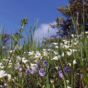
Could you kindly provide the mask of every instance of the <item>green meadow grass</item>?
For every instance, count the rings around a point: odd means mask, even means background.
[[[22,22],[21,29],[16,34],[10,35],[10,39],[9,43],[5,42],[3,42],[2,37],[5,34],[1,35],[0,40],[0,63],[0,88],[87,88],[88,86],[88,37],[87,33],[83,32],[83,31],[79,34],[70,34],[72,35],[68,38],[56,39],[52,40],[50,39],[47,43],[46,41],[46,45],[43,45],[43,47],[36,46],[36,44],[32,39],[33,39],[33,35],[31,35],[31,40],[30,39],[30,34],[28,37],[27,35],[28,39],[29,40],[22,42],[22,40],[25,40],[25,36],[22,34],[27,23],[27,20],[23,19]],[[8,49],[5,49],[6,48]]]

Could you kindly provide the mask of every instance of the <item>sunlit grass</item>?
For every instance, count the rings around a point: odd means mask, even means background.
[[[75,36],[72,34],[70,39],[57,39],[57,42],[53,41],[51,44],[50,42],[46,48],[46,46],[42,48],[39,49],[39,48],[33,46],[33,49],[32,46],[28,48],[26,45],[27,43],[25,42],[23,46],[23,47],[20,48],[20,46],[18,44],[13,47],[15,48],[7,50],[7,54],[5,58],[3,55],[5,55],[6,54],[2,54],[2,58],[0,65],[0,86],[6,86],[6,88],[44,88],[68,88],[68,86],[72,88],[74,87],[74,88],[78,85],[80,86],[82,85],[83,87],[88,86],[87,77],[87,72],[88,54],[87,56],[88,51],[87,47],[88,43],[88,39],[87,36],[84,38],[83,34],[82,34]]]

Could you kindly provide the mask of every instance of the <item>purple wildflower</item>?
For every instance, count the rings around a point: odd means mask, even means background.
[[[20,67],[17,69],[21,72],[23,70],[22,67]]]
[[[31,70],[30,69],[26,69],[26,74],[30,74],[31,72]]]
[[[70,69],[67,65],[64,69],[65,74],[66,73],[70,72]]]
[[[77,77],[78,76],[81,78],[79,79],[83,79],[83,74],[81,73],[77,73]]]
[[[30,70],[30,73],[33,74],[36,72],[34,70]]]
[[[63,74],[62,70],[60,70],[59,69],[58,74],[61,79],[63,78]]]
[[[48,64],[48,61],[46,61],[48,60],[44,61],[44,66],[46,66],[47,68]]]
[[[32,74],[32,75],[36,72],[34,71],[36,70],[26,69],[26,73],[27,75]]]
[[[39,73],[40,76],[42,77],[46,76],[44,75],[46,74],[44,69],[42,68],[40,68]]]

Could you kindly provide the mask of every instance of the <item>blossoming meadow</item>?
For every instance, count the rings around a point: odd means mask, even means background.
[[[34,41],[33,37],[36,30],[37,23],[35,26],[29,29],[31,31],[29,35],[28,36],[24,34],[26,25],[28,24],[28,20],[29,19],[25,18],[21,20],[21,25],[19,29],[16,33],[11,34],[5,33],[0,34],[0,88],[88,88],[88,0],[68,0],[69,2],[69,6],[59,8],[56,10],[63,14],[64,17],[57,17],[54,24],[49,24],[49,27],[54,29],[58,31],[57,32],[55,36],[51,36],[47,38],[44,38],[41,43]]]

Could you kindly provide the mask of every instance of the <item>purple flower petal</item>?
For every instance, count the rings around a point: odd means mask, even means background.
[[[46,74],[44,69],[42,67],[39,71],[39,75],[42,77],[46,76],[44,75]]]
[[[70,69],[67,65],[64,69],[65,74],[66,73],[70,72]]]
[[[63,78],[63,73],[61,69],[59,72],[58,70],[58,74],[61,79]]]
[[[36,73],[35,72],[35,71],[30,69],[26,69],[26,73],[27,75],[32,74]]]
[[[46,66],[48,66],[48,61],[44,61],[44,66],[48,67]]]
[[[30,69],[26,69],[26,74],[30,74],[31,72],[31,70]]]

